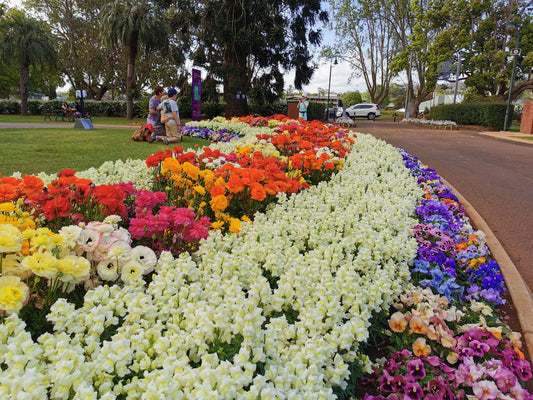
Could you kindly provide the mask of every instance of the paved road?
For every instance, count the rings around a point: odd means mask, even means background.
[[[517,143],[488,136],[472,131],[450,131],[426,129],[387,121],[372,121],[357,120],[357,131],[371,134],[407,151],[416,156],[425,164],[432,168],[458,190],[475,208],[491,228],[504,247],[528,286],[533,292],[533,144]]]

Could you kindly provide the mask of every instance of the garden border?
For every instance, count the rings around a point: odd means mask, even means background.
[[[516,267],[499,241],[486,222],[470,203],[451,184],[441,177],[443,183],[453,190],[460,202],[464,207],[475,228],[483,231],[486,236],[486,241],[492,255],[497,262],[504,277],[505,282],[515,307],[521,328],[524,341],[528,350],[530,360],[533,360],[533,319],[529,314],[533,308],[533,295],[519,273]]]

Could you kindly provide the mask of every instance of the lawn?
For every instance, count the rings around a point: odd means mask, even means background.
[[[86,130],[67,128],[34,128],[30,129],[0,129],[0,172],[2,176],[8,176],[17,171],[27,175],[41,172],[56,173],[63,169],[69,168],[79,171],[94,167],[98,167],[106,161],[133,159],[144,159],[156,151],[168,148],[161,142],[150,144],[146,142],[135,142],[130,139],[133,130],[127,130],[122,128]],[[185,137],[180,145],[185,148],[192,147],[196,144],[204,147],[209,143],[204,140],[189,137]]]
[[[526,140],[533,141],[533,136],[517,136],[517,138]]]

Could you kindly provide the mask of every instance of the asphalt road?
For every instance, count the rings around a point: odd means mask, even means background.
[[[371,134],[418,157],[424,164],[434,169],[468,200],[488,224],[511,258],[530,290],[533,291],[533,144],[519,143],[479,134],[479,132],[462,130],[456,131],[427,129],[404,124],[385,121],[375,121],[357,120],[356,131]]]

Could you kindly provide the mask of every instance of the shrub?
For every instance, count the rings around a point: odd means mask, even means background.
[[[287,103],[277,102],[275,103],[262,104],[250,103],[248,104],[249,114],[266,117],[271,116],[277,114],[282,114],[287,115]]]
[[[310,102],[308,109],[307,118],[309,121],[314,120],[321,120],[324,118],[326,105],[322,103]]]
[[[481,104],[453,104],[436,106],[431,108],[429,112],[429,118],[437,120],[450,120],[463,125],[479,125],[496,130],[503,130],[505,115],[507,105],[504,103],[483,103]],[[513,110],[511,109],[511,115],[513,115]]]
[[[206,119],[211,119],[218,116],[222,116],[224,112],[225,104],[217,102],[202,102],[201,108],[202,112],[202,114],[205,114]]]
[[[3,114],[20,114],[20,101],[17,100],[3,99],[1,100],[0,101],[0,113]]]
[[[177,99],[177,103],[179,108],[179,112],[180,118],[191,118],[192,116],[192,100],[190,96],[185,96],[183,97],[178,97]]]

